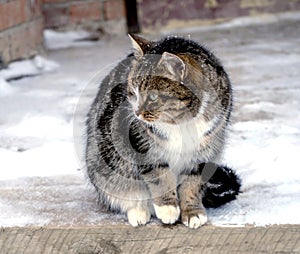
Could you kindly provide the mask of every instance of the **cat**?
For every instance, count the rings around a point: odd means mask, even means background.
[[[163,224],[173,224],[179,220],[185,225],[191,228],[198,228],[208,221],[205,207],[217,207],[235,199],[240,190],[240,179],[231,169],[218,163],[223,148],[232,110],[232,90],[230,80],[219,60],[209,51],[192,40],[178,37],[168,37],[158,41],[150,41],[136,35],[130,35],[133,52],[124,59],[104,78],[87,117],[87,138],[86,155],[87,175],[97,192],[100,203],[110,210],[127,214],[128,221],[133,226],[146,225],[152,216],[156,216]]]

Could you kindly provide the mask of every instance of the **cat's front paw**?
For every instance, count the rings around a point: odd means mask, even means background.
[[[151,214],[150,213],[148,210],[141,208],[133,208],[129,210],[128,209],[127,214],[128,220],[130,224],[134,227],[141,226],[139,225],[144,225],[150,221]]]
[[[208,221],[207,215],[204,213],[199,213],[196,215],[183,214],[181,219],[183,224],[188,227],[190,228],[194,228],[194,229],[198,228],[203,225]]]
[[[178,219],[180,215],[180,210],[179,206],[166,205],[160,206],[154,204],[154,207],[157,218],[161,220],[164,224],[174,224]]]

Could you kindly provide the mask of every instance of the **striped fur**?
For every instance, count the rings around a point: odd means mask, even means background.
[[[134,52],[118,64],[103,81],[88,115],[87,126],[87,143],[86,156],[87,172],[91,182],[96,188],[100,202],[111,210],[127,213],[129,222],[134,226],[146,224],[153,214],[164,223],[171,224],[180,219],[186,225],[192,228],[199,227],[207,221],[204,206],[215,207],[234,199],[239,192],[240,184],[238,177],[228,168],[217,164],[223,150],[232,107],[232,93],[229,79],[218,59],[210,52],[193,41],[175,37],[169,37],[155,43],[136,36],[131,36]]]

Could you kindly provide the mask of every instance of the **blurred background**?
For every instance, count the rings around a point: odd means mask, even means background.
[[[242,192],[234,202],[220,208],[208,210],[209,223],[213,225],[251,225],[300,224],[300,172],[299,168],[300,136],[300,0],[4,0],[0,0],[0,227],[27,226],[81,226],[117,223],[127,224],[126,218],[121,215],[113,215],[101,210],[96,201],[96,195],[86,179],[82,159],[84,149],[85,119],[91,102],[94,98],[101,81],[118,62],[132,51],[127,33],[141,33],[145,38],[157,40],[167,35],[178,35],[195,40],[214,52],[221,60],[232,81],[235,99],[231,130],[222,163],[232,167],[242,179]]]
[[[300,10],[300,0],[187,0],[183,1],[179,0],[64,0],[0,0],[0,68],[2,68],[12,61],[25,58],[31,57],[44,49],[43,29],[67,30],[82,29],[93,32],[93,39],[104,34],[116,35],[125,34],[128,32],[136,33],[140,32],[147,33],[155,33],[167,28],[174,28],[190,26],[197,26],[214,22],[222,22],[234,18],[242,16],[256,16],[265,13],[273,13]]]

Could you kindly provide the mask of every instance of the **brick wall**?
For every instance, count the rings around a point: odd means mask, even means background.
[[[272,13],[290,11],[300,10],[300,0],[184,0],[168,0],[164,1],[160,0],[138,0],[138,14],[141,28],[143,32],[152,31],[158,31],[163,27],[176,27],[183,26],[190,22],[190,24],[204,23],[210,20],[223,20],[236,17],[243,16],[255,15],[263,13]]]
[[[43,19],[41,9],[42,0],[0,0],[0,69],[9,62],[12,61],[33,56],[43,48]]]
[[[66,29],[71,29],[82,28],[92,30],[100,30],[111,34],[116,33],[126,33],[127,30],[125,18],[126,14],[125,9],[124,0],[0,0],[0,69],[6,66],[9,62],[17,60],[31,57],[43,50],[43,28]]]
[[[81,28],[93,30],[100,30],[109,33],[125,34],[127,32],[126,21],[125,0],[4,0],[0,0],[0,69],[11,61],[30,57],[43,50],[43,28],[68,29]],[[142,31],[159,31],[161,27],[186,25],[190,20],[192,24],[197,24],[209,20],[222,20],[242,16],[253,15],[266,12],[269,13],[300,10],[300,0],[163,0],[137,0],[138,18]],[[126,0],[129,3],[133,4],[133,0]]]
[[[125,11],[124,0],[44,0],[43,11],[45,19],[45,24],[46,28],[53,28],[66,29],[79,28],[77,27],[94,30],[99,29],[109,33],[126,32]]]

